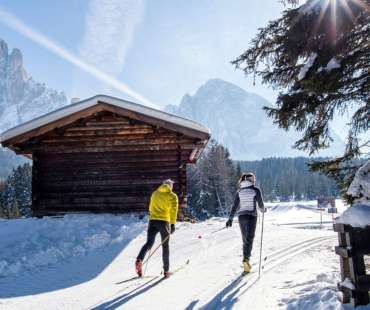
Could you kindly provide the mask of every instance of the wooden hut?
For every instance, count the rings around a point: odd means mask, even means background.
[[[32,198],[32,210],[34,216],[52,215],[73,212],[105,212],[120,213],[147,210],[151,192],[165,179],[170,178],[175,181],[174,190],[179,196],[180,207],[186,207],[186,164],[195,163],[210,137],[210,131],[198,123],[148,107],[105,95],[99,95],[64,107],[4,132],[1,136],[1,145],[33,159]]]

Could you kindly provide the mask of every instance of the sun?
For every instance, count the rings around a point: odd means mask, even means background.
[[[343,19],[349,20],[354,23],[356,23],[356,14],[353,12],[365,11],[370,13],[370,7],[366,0],[308,0],[305,5],[302,6],[303,10],[300,10],[304,13],[315,11],[319,12],[319,13],[315,29],[317,31],[322,24],[324,19],[330,18],[330,30],[334,38],[336,38],[338,34],[338,24],[343,21]]]

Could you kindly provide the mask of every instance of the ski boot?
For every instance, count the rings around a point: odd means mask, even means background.
[[[139,277],[142,277],[142,260],[137,259],[135,263],[135,266],[136,272]]]
[[[251,269],[251,266],[249,262],[249,259],[245,258],[244,257],[243,262],[244,273],[250,273]]]
[[[164,274],[164,278],[168,278],[173,275],[173,273],[168,271],[164,271],[163,276]]]

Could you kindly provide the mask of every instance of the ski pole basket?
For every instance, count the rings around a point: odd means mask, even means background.
[[[340,256],[341,278],[342,281],[338,285],[339,290],[343,293],[343,303],[351,303],[352,306],[365,305],[369,304],[370,278],[370,274],[366,273],[370,271],[369,261],[366,262],[366,255],[370,255],[370,226],[363,228],[359,228],[344,224],[334,224],[334,229],[338,234],[339,245],[335,247],[335,252]]]

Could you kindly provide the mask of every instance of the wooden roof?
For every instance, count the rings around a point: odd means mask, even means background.
[[[8,130],[1,134],[0,141],[2,145],[13,149],[14,145],[28,140],[32,138],[43,134],[59,127],[65,126],[75,121],[89,116],[102,111],[108,111],[153,125],[181,133],[187,136],[202,139],[205,143],[210,137],[210,133],[209,129],[196,122],[145,106],[117,98],[105,95],[98,95],[66,106],[44,115]]]

